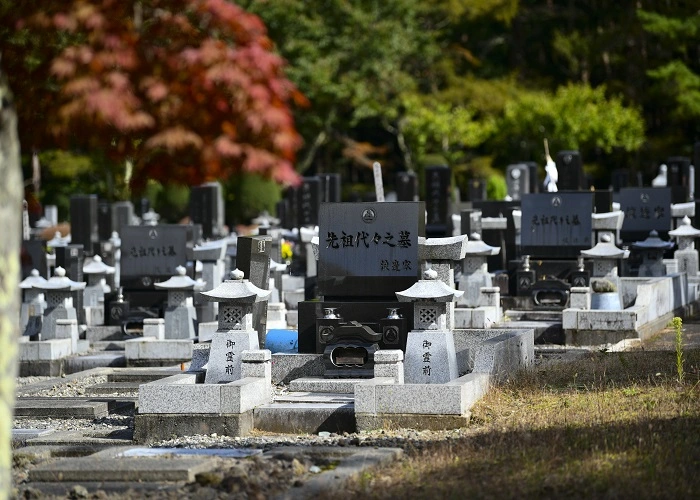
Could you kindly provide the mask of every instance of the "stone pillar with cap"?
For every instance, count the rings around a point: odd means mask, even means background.
[[[500,254],[500,248],[490,246],[481,240],[481,236],[475,232],[466,244],[464,256],[462,262],[462,274],[459,285],[459,291],[465,292],[457,302],[458,307],[467,307],[472,308],[480,306],[482,301],[481,292],[482,287],[492,287],[492,279],[487,267],[487,260],[489,256]]]
[[[395,293],[400,302],[413,302],[414,310],[414,329],[408,333],[404,365],[404,383],[442,384],[458,378],[458,372],[453,332],[447,328],[447,304],[454,302],[462,296],[463,292],[450,287],[438,279],[438,273],[431,269],[424,272],[423,278],[406,290]]]
[[[104,325],[105,321],[104,306],[104,300],[105,294],[111,292],[111,288],[107,284],[107,276],[114,274],[115,268],[104,263],[99,255],[95,255],[89,263],[84,264],[83,269],[83,274],[87,276],[87,285],[83,293],[83,304],[86,310],[86,321],[88,326]]]
[[[258,287],[249,280],[244,278],[244,273],[237,269],[231,272],[230,279],[224,281],[212,290],[200,293],[204,299],[219,303],[218,329],[213,335],[205,379],[205,383],[224,383],[241,379],[242,351],[259,350],[258,335],[253,322],[253,304],[267,301],[271,292]]]
[[[60,266],[55,269],[55,275],[42,284],[33,284],[34,287],[45,294],[47,304],[42,321],[41,340],[47,340],[57,338],[56,333],[56,321],[60,319],[72,319],[77,321],[77,313],[73,303],[72,292],[84,290],[86,283],[73,281],[66,276],[66,270]]]
[[[618,264],[620,259],[625,259],[629,257],[629,250],[624,250],[619,248],[615,245],[611,234],[605,233],[600,236],[600,240],[593,248],[580,251],[584,258],[590,259],[593,263],[593,268],[591,280],[591,285],[594,290],[596,281],[608,280],[614,284],[616,289],[619,291],[620,280],[618,274]]]
[[[37,269],[33,269],[28,277],[23,280],[19,285],[23,293],[20,315],[20,330],[23,334],[31,337],[39,334],[41,330],[41,319],[47,306],[42,288],[47,282],[46,278],[42,277]]]
[[[154,284],[155,287],[164,290],[168,291],[167,307],[164,315],[165,323],[165,339],[192,339],[196,337],[197,325],[197,314],[193,302],[193,295],[195,290],[201,286],[203,282],[194,280],[186,275],[186,269],[182,266],[177,266],[175,275],[164,282]]]
[[[468,238],[466,234],[452,237],[430,238],[418,237],[418,256],[421,262],[422,272],[431,269],[437,272],[437,278],[446,285],[451,288],[455,288],[455,269],[465,257],[468,247]],[[454,318],[454,310],[455,304],[451,302],[447,304],[447,312],[446,320],[448,329],[453,330],[455,325]]]
[[[678,264],[678,271],[687,273],[688,278],[697,278],[699,271],[699,263],[698,252],[695,246],[695,239],[700,236],[700,231],[692,226],[689,216],[684,216],[678,228],[669,231],[669,235],[675,239],[677,243],[677,249],[674,253],[674,257]]]
[[[215,321],[218,313],[218,303],[202,299],[201,292],[211,290],[224,280],[225,268],[225,260],[227,245],[225,240],[215,240],[213,241],[204,243],[193,248],[194,258],[202,263],[202,280],[206,283],[199,292],[195,294],[195,305],[199,322],[210,322]]]
[[[670,249],[674,246],[673,242],[668,242],[659,238],[657,231],[652,230],[649,235],[645,240],[632,243],[631,248],[636,252],[641,253],[642,257],[642,262],[639,268],[638,277],[658,277],[666,275],[666,269],[662,259],[665,251]]]

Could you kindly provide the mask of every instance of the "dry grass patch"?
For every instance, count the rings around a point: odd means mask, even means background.
[[[676,498],[691,497],[700,490],[700,373],[700,351],[686,351],[686,375],[682,384],[676,378],[675,352],[659,351],[651,352],[593,353],[579,360],[529,372],[494,388],[473,408],[471,429],[461,437],[411,451],[402,462],[365,475],[338,491],[332,496],[383,498],[507,498],[520,497],[627,498],[631,497]]]

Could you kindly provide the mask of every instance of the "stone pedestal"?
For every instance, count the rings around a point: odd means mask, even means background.
[[[410,332],[409,331],[404,364],[404,383],[441,384],[446,383],[457,378],[458,374],[457,364],[453,333],[447,330],[415,330]]]
[[[218,331],[213,335],[205,381],[205,383],[224,383],[242,379],[241,369],[242,357],[243,351],[258,350],[258,338],[256,330],[238,331],[231,330],[226,332]]]

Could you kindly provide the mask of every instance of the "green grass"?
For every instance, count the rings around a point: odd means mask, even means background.
[[[641,351],[618,353],[592,353],[579,360],[530,371],[492,389],[472,410],[471,425],[452,439],[446,439],[418,449],[409,449],[405,460],[372,472],[337,490],[334,497],[405,498],[631,498],[686,498],[698,495],[700,486],[700,350],[686,350],[685,355],[685,376],[682,382],[678,380],[675,351]]]

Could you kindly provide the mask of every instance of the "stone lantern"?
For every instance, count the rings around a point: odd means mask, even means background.
[[[213,241],[204,243],[193,248],[194,258],[198,261],[202,263],[202,278],[206,285],[195,296],[195,303],[199,322],[211,322],[215,321],[218,313],[218,303],[205,300],[201,297],[201,292],[210,290],[222,282],[225,272],[225,261],[227,245],[225,240],[215,240]]]
[[[631,245],[632,249],[642,254],[642,263],[640,266],[638,274],[639,277],[658,277],[666,275],[666,269],[663,263],[663,256],[665,251],[670,249],[675,245],[671,242],[669,242],[659,239],[657,231],[652,230],[649,235],[645,240],[636,242]]]
[[[205,383],[217,383],[228,382],[240,379],[241,375],[241,355],[244,350],[259,350],[258,335],[253,322],[253,305],[267,300],[271,292],[258,287],[249,280],[244,278],[244,273],[237,269],[231,272],[231,279],[226,280],[212,290],[200,293],[204,300],[218,302],[219,306],[218,327],[217,331],[213,334]]]
[[[202,285],[202,282],[198,282],[186,275],[186,269],[182,266],[176,267],[176,275],[163,282],[153,284],[157,288],[168,291],[167,307],[164,315],[165,325],[165,339],[193,339],[196,335],[196,327],[197,319],[196,310],[193,304],[193,296],[195,289]]]
[[[44,292],[46,298],[47,306],[44,312],[41,334],[42,341],[57,338],[56,333],[56,321],[70,319],[77,321],[77,313],[73,303],[72,291],[83,291],[87,283],[74,281],[67,277],[65,269],[59,266],[55,270],[54,276],[42,284],[37,283],[32,286],[37,289]]]
[[[598,281],[605,279],[611,281],[619,291],[618,263],[619,259],[625,259],[629,257],[629,250],[618,249],[612,241],[612,236],[607,233],[600,235],[600,241],[592,248],[588,250],[582,250],[581,253],[584,257],[593,260],[593,269],[591,281],[592,286]]]
[[[669,231],[669,235],[676,239],[678,247],[674,253],[674,257],[678,263],[678,272],[686,272],[689,278],[693,278],[697,277],[699,270],[698,257],[698,253],[695,247],[695,239],[700,235],[700,231],[692,226],[689,217],[685,216],[682,220],[678,228]]]
[[[395,293],[399,302],[414,302],[414,329],[408,333],[404,366],[406,383],[423,383],[434,384],[445,383],[458,378],[458,373],[453,332],[447,328],[447,304],[455,301],[461,297],[464,292],[455,290],[439,280],[436,270],[430,269],[424,272],[423,278],[406,290]]]
[[[37,269],[33,269],[28,277],[23,280],[19,285],[23,292],[20,316],[20,331],[25,335],[33,336],[41,332],[41,318],[46,307],[46,302],[44,296],[43,287],[48,281],[42,277]]]

